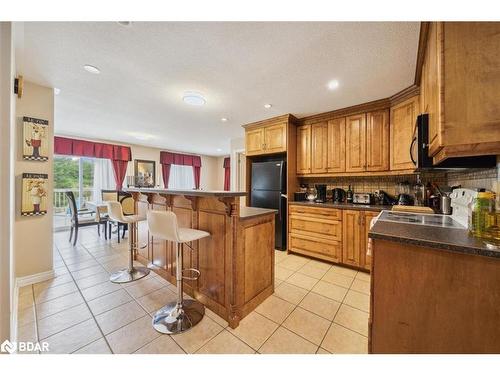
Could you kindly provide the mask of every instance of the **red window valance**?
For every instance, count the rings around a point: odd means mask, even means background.
[[[127,146],[115,145],[75,139],[55,136],[54,139],[54,153],[60,155],[82,156],[124,161],[132,161],[131,149]]]
[[[180,165],[197,167],[201,167],[201,157],[196,155],[190,155],[174,153],[170,152],[162,151],[160,154],[160,163],[166,165]]]
[[[230,159],[229,157],[225,157],[223,163],[223,168],[230,168]]]

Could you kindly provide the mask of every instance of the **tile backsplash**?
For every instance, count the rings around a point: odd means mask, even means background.
[[[396,195],[396,183],[407,181],[412,185],[416,183],[417,177],[416,173],[411,175],[388,176],[339,177],[311,178],[304,178],[300,179],[300,183],[309,185],[320,184],[327,184],[328,192],[329,196],[333,188],[340,188],[347,190],[350,184],[354,192],[363,193],[372,193],[376,190],[382,190],[391,195]],[[500,162],[496,168],[486,169],[469,169],[462,171],[450,171],[446,172],[434,171],[428,171],[420,173],[421,180],[424,185],[428,182],[432,182],[436,183],[440,186],[456,186],[460,185],[464,188],[468,188],[472,189],[483,188],[490,190],[495,190],[496,183],[500,182],[499,178]]]

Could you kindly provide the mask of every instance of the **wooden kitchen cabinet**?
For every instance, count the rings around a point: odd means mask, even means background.
[[[415,169],[415,165],[412,161],[410,155],[410,149],[414,133],[415,124],[419,111],[419,99],[417,95],[392,107],[390,111],[390,171]]]
[[[246,154],[249,155],[261,154],[264,150],[264,128],[257,128],[259,129],[247,130],[246,133]]]
[[[366,114],[361,114],[350,116],[346,118],[346,172],[362,172],[366,170]]]
[[[288,247],[289,251],[337,263],[341,262],[342,258],[342,214],[340,210],[326,208],[295,205],[290,205],[289,213],[289,243]]]
[[[360,267],[361,263],[360,258],[363,246],[363,242],[364,234],[362,230],[362,211],[352,210],[343,210],[343,237],[342,258],[342,262],[351,266]]]
[[[370,112],[366,114],[366,171],[385,171],[389,170],[389,110]]]
[[[321,123],[311,124],[311,173],[315,174],[320,173],[326,173],[328,166],[327,160],[328,162],[328,126],[327,122],[319,122]]]
[[[248,156],[286,152],[287,148],[287,129],[288,121],[282,121],[277,123],[272,121],[274,119],[270,119],[268,124],[247,127],[245,133],[246,155]]]
[[[307,174],[311,173],[311,126],[307,125],[297,127],[297,156],[296,154],[297,162],[297,174]]]
[[[327,144],[327,173],[338,173],[345,172],[345,159],[346,145],[345,130],[346,118],[339,118],[328,121],[328,126],[327,133],[328,137]]]
[[[273,153],[286,152],[286,139],[287,135],[286,130],[287,124],[285,123],[269,126],[264,128],[264,149],[266,153]]]
[[[418,54],[423,54],[420,78],[420,112],[429,114],[429,156],[433,157],[435,165],[449,158],[457,157],[500,154],[500,90],[500,22],[429,22],[428,27],[427,38]]]
[[[429,117],[429,156],[435,155],[442,147],[441,94],[442,84],[442,23],[434,22],[429,25],[427,46],[425,52],[424,65],[425,67],[422,72],[421,93],[421,108],[423,113],[428,113]]]

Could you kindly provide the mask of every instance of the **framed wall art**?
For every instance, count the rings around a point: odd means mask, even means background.
[[[156,170],[155,165],[155,161],[143,160],[138,160],[137,158],[134,162],[134,166],[135,186],[138,187],[154,187],[156,182],[156,176],[155,172]]]
[[[32,216],[45,215],[47,212],[47,190],[48,176],[47,174],[27,173],[22,173],[22,188],[21,211],[21,216]]]
[[[44,161],[48,160],[49,153],[48,130],[48,126],[49,124],[47,120],[38,119],[29,117],[23,117],[23,159],[27,160]]]

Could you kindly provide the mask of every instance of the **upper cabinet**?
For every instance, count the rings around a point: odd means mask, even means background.
[[[328,138],[327,145],[327,173],[338,173],[345,172],[345,144],[346,146],[345,134],[346,118],[339,118],[328,121],[327,138]]]
[[[385,171],[389,170],[389,110],[381,110],[383,111],[378,111],[367,113],[366,118],[366,171]]]
[[[500,22],[432,22],[423,26],[428,25],[426,43],[422,44],[418,54],[424,54],[420,78],[420,104],[421,112],[429,114],[429,155],[434,157],[434,162],[437,163],[451,157],[500,154],[500,81]]]
[[[366,115],[365,113],[347,117],[346,122],[346,172],[361,172],[365,171],[366,165]]]
[[[285,115],[245,126],[245,133],[246,155],[249,156],[287,152],[287,130],[290,119],[290,115]]]
[[[311,126],[307,125],[302,126],[298,126],[297,129],[297,174],[307,174],[311,173]]]
[[[415,166],[411,159],[409,150],[410,150],[414,132],[415,121],[419,112],[419,99],[417,95],[391,107],[390,114],[390,170],[406,170],[415,168]]]
[[[319,122],[321,123],[311,124],[311,172],[315,174],[316,173],[326,173],[328,165],[327,161],[328,155],[327,156],[328,142],[328,126],[327,122]]]

